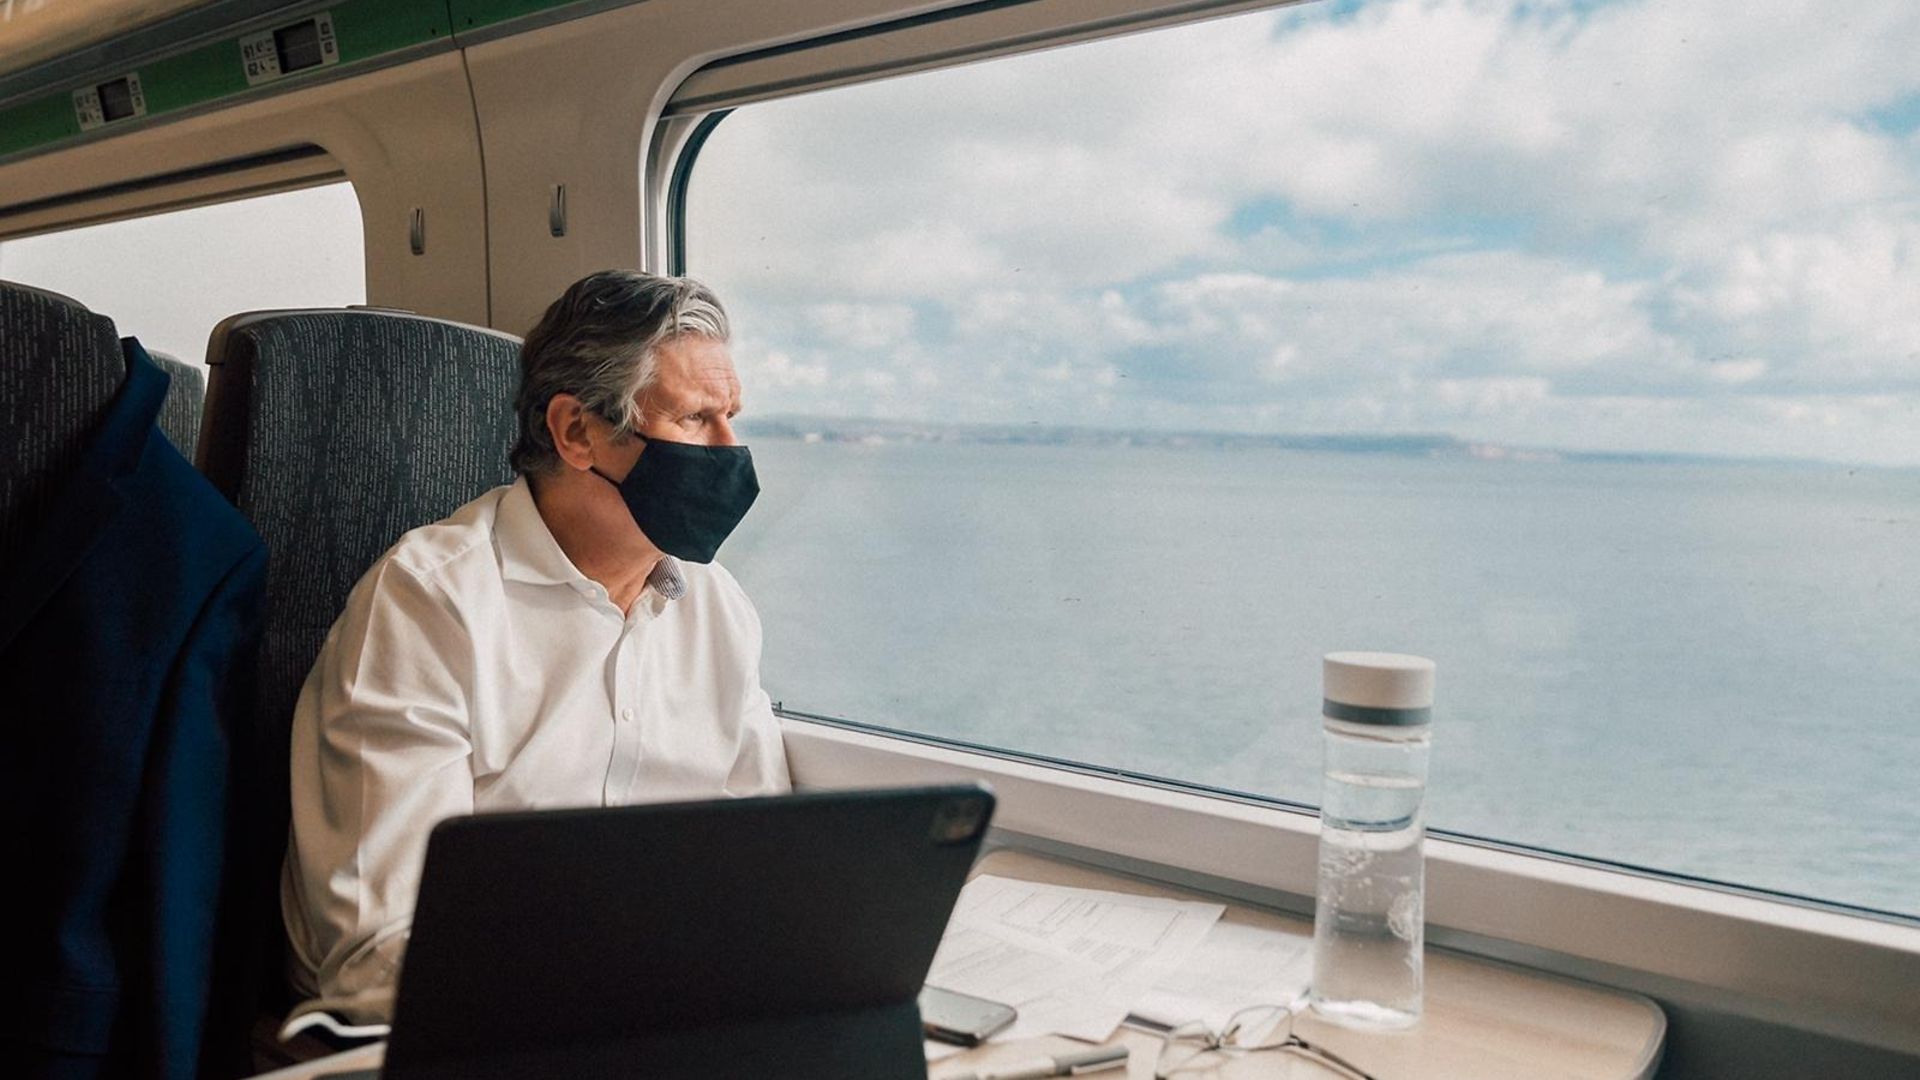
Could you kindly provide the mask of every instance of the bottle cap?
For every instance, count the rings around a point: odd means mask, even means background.
[[[1333,652],[1323,657],[1323,715],[1329,719],[1358,724],[1398,727],[1424,726],[1430,722],[1435,672],[1435,662],[1418,656],[1373,652]]]

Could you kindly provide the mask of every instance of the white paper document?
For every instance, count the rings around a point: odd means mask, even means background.
[[[1059,1033],[1096,1042],[1105,1040],[1140,998],[1180,969],[1224,912],[1223,905],[1057,886],[982,875],[964,887],[926,982],[933,985],[1014,1005],[1019,1016],[1003,1038]]]
[[[1290,1005],[1306,991],[1311,974],[1311,937],[1241,924],[1218,922],[1179,968],[1169,973],[1131,1007],[1131,1016],[1161,1029],[1200,1019],[1217,1031],[1232,1013],[1255,1004]]]

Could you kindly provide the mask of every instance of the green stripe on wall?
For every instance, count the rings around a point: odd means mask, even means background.
[[[446,0],[347,0],[330,8],[343,64],[350,64],[451,36]]]
[[[447,0],[345,0],[329,8],[340,55],[339,64],[303,72],[257,87],[247,86],[236,32],[227,38],[180,53],[137,66],[149,119],[261,91],[297,85],[313,77],[336,74],[387,55],[440,41],[452,41]],[[34,98],[0,111],[0,156],[51,148],[82,134],[73,112],[71,89]],[[125,69],[98,73],[101,82],[126,73]],[[112,126],[139,127],[138,120]]]
[[[149,118],[247,90],[247,84],[241,65],[239,47],[234,39],[205,46],[188,53],[151,62],[139,68],[142,91],[146,99]]]
[[[0,154],[11,153],[78,135],[80,128],[73,112],[71,94],[65,93],[32,100],[0,111]]]

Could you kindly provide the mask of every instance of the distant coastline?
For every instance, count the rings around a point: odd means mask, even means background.
[[[1738,457],[1680,453],[1588,451],[1513,445],[1438,433],[1380,434],[1266,434],[1202,431],[1124,430],[1038,424],[976,424],[793,415],[743,418],[738,427],[749,438],[871,445],[948,443],[952,444],[1230,450],[1261,449],[1523,464],[1564,463],[1781,466],[1824,469],[1886,468],[1791,458]]]

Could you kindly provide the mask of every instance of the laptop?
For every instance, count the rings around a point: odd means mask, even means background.
[[[382,1075],[387,1080],[643,1077],[925,1078],[925,1060],[916,997],[991,817],[994,796],[978,784],[473,816],[443,821],[431,835]]]

